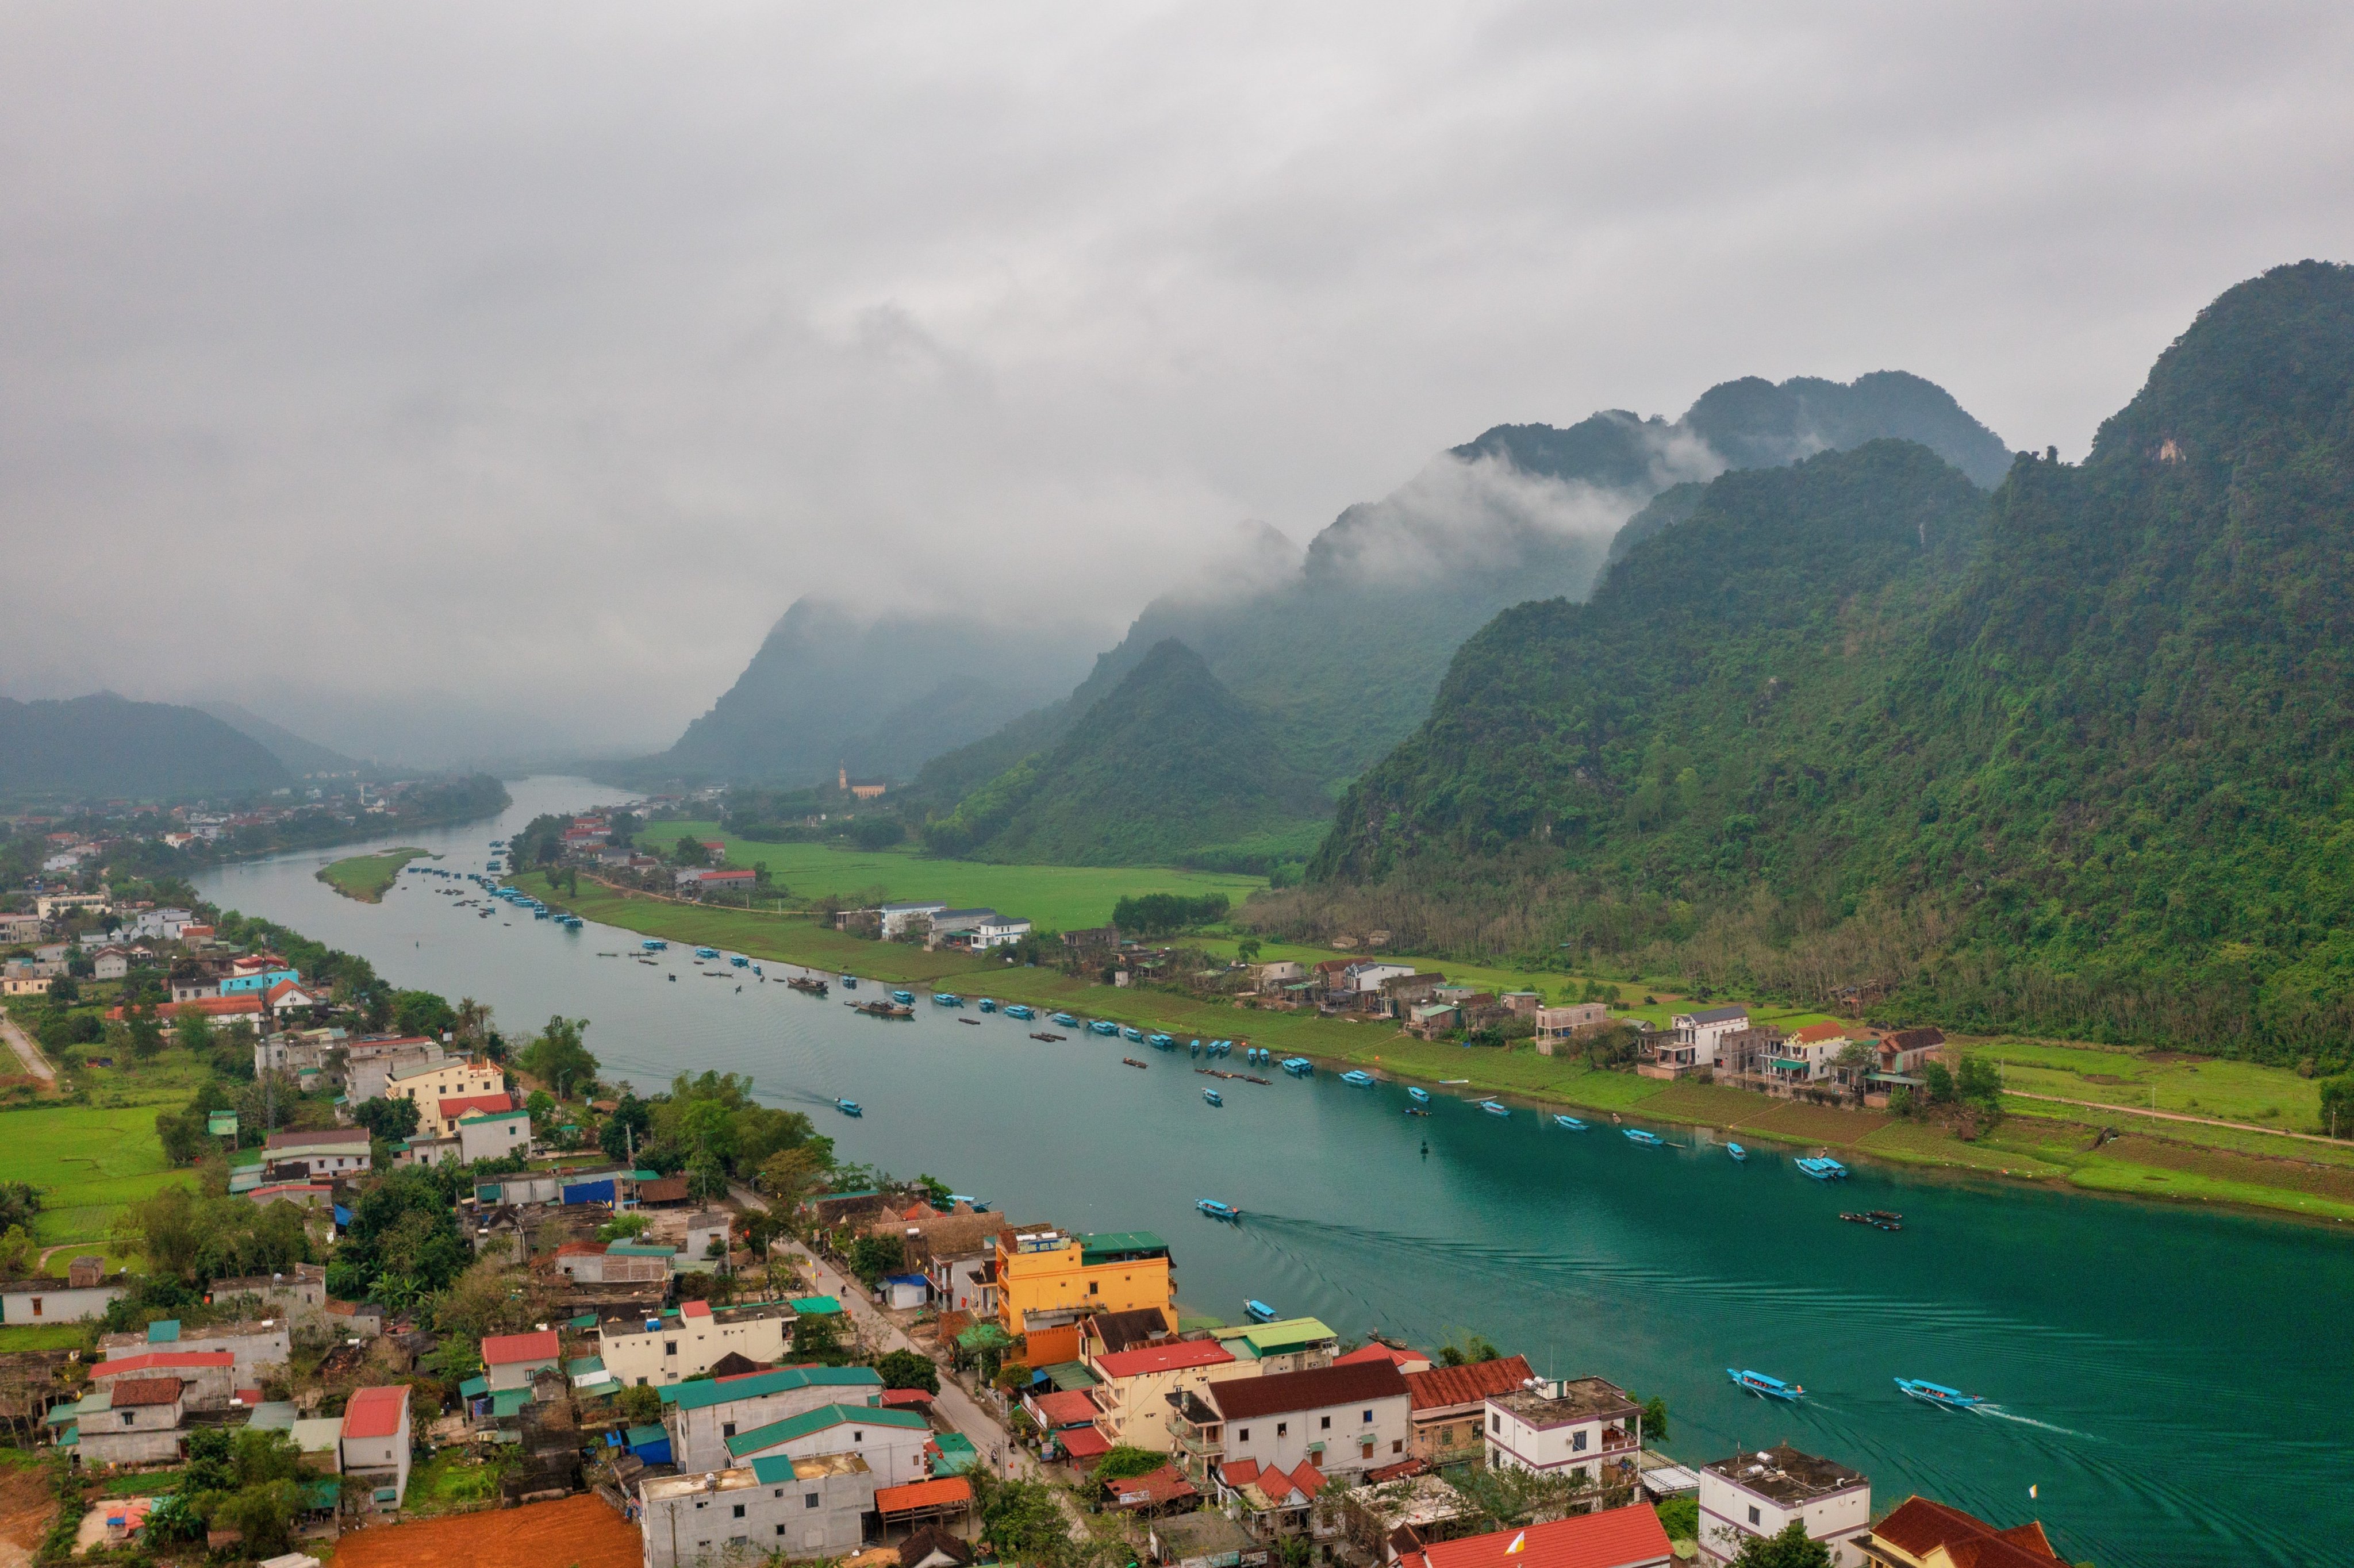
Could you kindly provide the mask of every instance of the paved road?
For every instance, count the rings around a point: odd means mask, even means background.
[[[56,1077],[55,1071],[36,1043],[20,1029],[12,1019],[0,1014],[0,1033],[23,1064],[27,1072],[43,1080],[53,1087]]]

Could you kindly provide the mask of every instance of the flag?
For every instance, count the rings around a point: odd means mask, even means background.
[[[2035,1499],[2038,1494],[2038,1489],[2036,1484],[2031,1484],[2030,1490],[2030,1495],[2031,1499]]]
[[[1520,1552],[1523,1550],[1525,1542],[1525,1530],[1515,1535],[1514,1541],[1505,1550],[1507,1555]]]

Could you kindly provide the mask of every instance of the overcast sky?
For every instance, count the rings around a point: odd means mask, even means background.
[[[663,746],[733,678],[773,620],[801,593],[1092,619],[1107,636],[1172,577],[1213,569],[1249,518],[1303,541],[1346,503],[1384,494],[1439,449],[1500,421],[1570,422],[1603,406],[1673,415],[1718,379],[1907,368],[1941,383],[2013,445],[2080,452],[2195,311],[2221,289],[2277,261],[2354,254],[2354,6],[1938,5],[716,5],[12,2],[0,9],[0,690],[237,699],[337,744],[421,734],[418,711],[448,705],[450,745]]]

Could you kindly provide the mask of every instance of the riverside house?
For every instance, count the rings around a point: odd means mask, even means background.
[[[1641,1446],[1640,1409],[1619,1387],[1599,1377],[1532,1382],[1529,1386],[1485,1397],[1487,1458],[1490,1468],[1512,1467],[1547,1475],[1573,1475],[1601,1489],[1597,1501],[1617,1489],[1632,1487],[1636,1479],[1636,1459]]]
[[[1802,1523],[1808,1537],[1825,1547],[1835,1568],[1860,1568],[1866,1561],[1860,1542],[1871,1521],[1871,1497],[1868,1478],[1844,1467],[1783,1445],[1768,1449],[1741,1452],[1700,1468],[1698,1562],[1705,1568],[1727,1568],[1748,1538],[1776,1536],[1794,1521]]]

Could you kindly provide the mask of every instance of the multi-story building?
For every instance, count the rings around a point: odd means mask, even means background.
[[[788,1306],[767,1303],[714,1309],[707,1301],[690,1300],[654,1318],[612,1315],[598,1325],[599,1355],[610,1373],[624,1385],[664,1386],[707,1374],[721,1359],[733,1353],[758,1364],[784,1361],[795,1316]]]
[[[435,1059],[417,1059],[390,1070],[382,1091],[383,1097],[413,1100],[419,1107],[420,1126],[429,1123],[440,1101],[502,1093],[506,1088],[503,1071],[496,1065],[461,1058],[440,1058],[437,1045]],[[352,1084],[348,1097],[355,1104],[366,1097],[358,1094],[359,1084]]]
[[[266,1140],[264,1162],[271,1181],[284,1181],[296,1172],[313,1179],[348,1178],[369,1171],[371,1162],[371,1139],[366,1129],[355,1127],[308,1131],[272,1132]]]
[[[406,1386],[377,1386],[359,1388],[350,1395],[338,1435],[337,1456],[344,1480],[343,1496],[347,1511],[392,1512],[398,1509],[408,1481],[411,1450],[408,1390]]]
[[[1170,1328],[1174,1330],[1174,1290],[1169,1248],[1156,1234],[1143,1231],[1079,1234],[1045,1230],[1000,1233],[996,1238],[995,1267],[999,1322],[1009,1336],[1021,1337],[1039,1330],[1071,1329],[1087,1315],[1150,1308],[1161,1310]],[[1076,1354],[1076,1333],[1072,1334],[1072,1351],[1063,1360]],[[1033,1354],[1033,1364],[1044,1364],[1045,1359]]]
[[[109,1388],[118,1381],[168,1376],[180,1380],[179,1396],[186,1409],[196,1411],[227,1410],[234,1390],[234,1355],[227,1351],[183,1351],[173,1350],[106,1359],[90,1371],[91,1384]]]
[[[291,1339],[288,1323],[273,1319],[217,1325],[196,1330],[184,1330],[180,1321],[166,1319],[154,1322],[143,1331],[101,1336],[99,1346],[108,1358],[125,1358],[158,1352],[226,1352],[231,1355],[235,1387],[250,1389],[265,1381],[265,1370],[284,1370],[291,1359]],[[225,1300],[217,1283],[214,1299]]]
[[[856,1454],[764,1457],[744,1466],[701,1474],[670,1475],[644,1479],[638,1487],[644,1568],[717,1568],[721,1565],[760,1561],[836,1559],[854,1553],[864,1542],[865,1516],[874,1510],[877,1481],[871,1468]]]
[[[1484,1445],[1487,1397],[1520,1391],[1534,1379],[1525,1357],[1515,1355],[1492,1361],[1403,1372],[1412,1400],[1410,1454],[1440,1464],[1479,1457]]]
[[[344,1074],[346,1103],[354,1107],[374,1097],[386,1097],[392,1075],[448,1061],[440,1043],[420,1036],[365,1037],[344,1044]]]
[[[1538,1054],[1548,1055],[1575,1052],[1582,1037],[1593,1033],[1609,1022],[1608,1005],[1601,1002],[1585,1002],[1552,1007],[1539,1007],[1534,1013],[1536,1030],[1534,1040]]]
[[[461,1161],[468,1164],[519,1154],[529,1155],[533,1147],[529,1113],[517,1109],[476,1113],[461,1118],[456,1128]]]
[[[1640,1409],[1620,1388],[1597,1376],[1547,1382],[1485,1398],[1487,1461],[1490,1468],[1513,1467],[1543,1474],[1575,1477],[1596,1488],[1596,1499],[1603,1501],[1636,1482],[1636,1459],[1641,1446]]]
[[[1256,1362],[1260,1374],[1289,1372],[1332,1364],[1338,1356],[1339,1337],[1335,1331],[1312,1316],[1215,1330],[1213,1336],[1239,1360]]]
[[[1967,1563],[1972,1568],[2050,1568],[2063,1562],[2037,1520],[2002,1529],[1951,1507],[1915,1496],[1906,1500],[1866,1533],[1853,1539],[1866,1568],[1951,1568]]]
[[[1192,1469],[1246,1461],[1261,1471],[1292,1471],[1303,1464],[1326,1476],[1352,1476],[1403,1459],[1411,1433],[1411,1400],[1405,1383],[1393,1363],[1377,1361],[1213,1382],[1175,1411],[1172,1429]],[[1188,1418],[1206,1408],[1209,1420]]]
[[[660,1387],[664,1425],[671,1433],[673,1459],[684,1470],[722,1468],[731,1461],[726,1445],[742,1432],[757,1430],[824,1406],[865,1404],[880,1400],[884,1389],[880,1375],[872,1367],[799,1367]]]
[[[1672,1076],[1683,1071],[1713,1068],[1720,1059],[1720,1047],[1724,1037],[1749,1028],[1749,1015],[1745,1004],[1708,1009],[1671,1016],[1669,1031],[1649,1038],[1649,1061],[1642,1065]]]
[[[1794,1521],[1802,1523],[1809,1538],[1824,1545],[1835,1568],[1861,1568],[1865,1562],[1859,1539],[1870,1525],[1871,1501],[1869,1479],[1854,1470],[1782,1445],[1770,1449],[1741,1453],[1699,1468],[1699,1561],[1706,1568],[1723,1568],[1737,1556],[1746,1538],[1777,1535]]]
[[[1516,1562],[1554,1568],[1669,1568],[1676,1561],[1672,1545],[1653,1508],[1646,1502],[1442,1542],[1402,1553],[1395,1568],[1508,1568]]]
[[[560,1361],[559,1335],[552,1329],[536,1331],[485,1338],[480,1345],[487,1385],[491,1391],[529,1389],[538,1373],[557,1370]]]
[[[1132,1349],[1087,1354],[1084,1362],[1099,1381],[1092,1394],[1099,1412],[1094,1424],[1110,1444],[1171,1453],[1178,1443],[1170,1417],[1184,1393],[1199,1396],[1214,1383],[1259,1374],[1257,1362],[1240,1360],[1214,1340],[1168,1341]]]
[[[869,1466],[878,1486],[898,1485],[927,1478],[926,1447],[932,1436],[926,1418],[911,1410],[831,1404],[758,1428],[740,1432],[725,1445],[734,1464],[741,1466],[777,1454],[799,1460],[830,1454],[854,1453]]]

